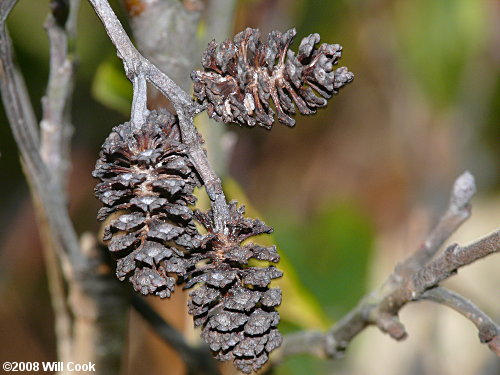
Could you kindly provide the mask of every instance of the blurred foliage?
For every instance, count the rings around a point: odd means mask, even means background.
[[[500,74],[495,81],[495,85],[488,112],[486,117],[486,121],[484,133],[482,135],[482,143],[488,146],[492,151],[494,160],[500,160]],[[496,163],[495,175],[500,176],[500,163]],[[500,180],[500,177],[497,178]]]
[[[313,214],[311,218],[299,220],[290,220],[282,219],[280,226],[276,229],[277,242],[285,249],[299,278],[304,284],[316,297],[321,305],[328,311],[331,318],[339,318],[355,305],[366,291],[367,281],[366,277],[373,243],[373,230],[368,219],[353,202],[337,201],[324,206],[321,211]]]
[[[345,10],[348,4],[348,0],[328,1],[318,1],[298,0],[295,5],[295,11],[298,17],[296,28],[298,32],[297,40],[312,33],[319,33],[322,37],[322,39],[329,39],[334,32],[338,43],[338,31],[344,18]],[[332,44],[332,41],[326,41]]]
[[[114,56],[102,62],[97,69],[93,79],[92,92],[95,99],[108,107],[126,115],[130,113],[132,97],[132,87],[131,83],[124,74],[123,70],[123,66],[116,56]]]
[[[431,101],[439,106],[448,105],[455,100],[462,81],[464,70],[467,66],[469,59],[479,57],[478,52],[483,48],[486,34],[486,26],[484,22],[486,9],[484,1],[472,0],[422,0],[420,1],[401,1],[395,3],[395,34],[398,40],[398,46],[401,50],[398,54],[402,63],[406,65]]]
[[[291,357],[286,359],[276,370],[276,375],[293,375],[316,374],[324,374],[333,373],[338,365],[325,360],[302,355]]]

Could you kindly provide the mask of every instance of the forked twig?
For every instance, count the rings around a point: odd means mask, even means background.
[[[479,329],[481,342],[487,343],[491,350],[499,356],[499,337],[500,327],[481,310],[457,294],[437,287],[440,282],[455,274],[458,269],[488,255],[500,251],[500,229],[467,246],[451,245],[442,254],[437,254],[443,244],[470,215],[470,202],[475,191],[474,179],[470,173],[466,172],[455,181],[448,209],[428,236],[420,248],[397,266],[394,271],[380,288],[365,296],[356,307],[325,333],[314,331],[302,331],[286,336],[284,343],[274,358],[275,363],[290,355],[306,353],[321,357],[338,358],[342,355],[352,340],[368,326],[375,325],[381,330],[397,340],[402,340],[408,335],[398,316],[399,311],[408,303],[428,299],[450,306],[471,320]]]
[[[140,53],[133,45],[112,9],[107,0],[89,0],[104,26],[111,40],[116,47],[118,56],[122,59],[126,74],[133,84],[137,84],[134,77],[142,75],[168,98],[174,107],[179,118],[179,125],[181,130],[183,141],[189,148],[190,157],[195,167],[203,180],[206,191],[210,199],[212,208],[216,216],[217,232],[227,233],[227,223],[229,219],[229,209],[226,198],[223,192],[221,182],[211,166],[198,138],[198,133],[194,125],[193,119],[196,114],[203,110],[201,106],[192,100],[192,97]],[[134,89],[134,93],[139,92]],[[145,100],[141,98],[136,100]]]

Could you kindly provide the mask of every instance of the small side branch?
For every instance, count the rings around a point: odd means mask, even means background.
[[[1,61],[0,80],[0,85],[4,107],[16,139],[22,140],[24,146],[22,151],[27,155],[34,154],[37,149],[39,142],[39,133],[36,118],[31,104],[26,86],[22,77],[14,66],[12,44],[6,26],[6,21],[17,0],[5,0],[0,5],[0,57]],[[41,160],[34,162],[35,166],[40,164]]]
[[[469,218],[471,209],[470,202],[476,191],[474,178],[468,171],[457,178],[454,184],[447,210],[439,220],[436,226],[429,234],[419,249],[414,254],[398,265],[395,273],[402,275],[409,274],[420,268],[434,257],[444,243],[460,226],[464,222]]]
[[[207,347],[206,346],[194,347],[188,344],[181,333],[176,330],[165,321],[144,299],[135,294],[132,297],[132,304],[134,308],[148,323],[156,334],[164,341],[177,351],[188,368],[188,373],[192,375],[219,375],[220,373]]]
[[[62,182],[66,180],[66,176],[69,166],[70,137],[73,131],[70,121],[71,96],[73,91],[74,69],[74,47],[76,17],[79,6],[79,0],[71,0],[71,2],[52,0],[51,5],[52,10],[47,19],[45,26],[49,38],[50,54],[50,72],[46,96],[42,97],[43,115],[41,123],[41,141],[40,152],[45,163],[49,168],[54,178],[59,185],[64,186]]]
[[[148,114],[147,105],[147,83],[145,78],[143,74],[137,74],[133,79],[133,98],[131,112],[131,121],[134,128],[139,129],[144,123]]]
[[[479,329],[481,342],[487,343],[491,350],[500,356],[499,349],[499,327],[485,313],[461,296],[438,287],[440,282],[455,274],[458,269],[489,255],[500,251],[500,229],[466,246],[451,245],[441,254],[437,255],[441,246],[449,237],[470,215],[470,201],[475,191],[474,178],[467,172],[456,180],[451,196],[449,207],[446,212],[418,250],[399,265],[380,288],[365,296],[356,307],[352,310],[326,333],[303,331],[286,336],[283,344],[273,360],[278,361],[293,354],[304,353],[322,357],[335,358],[341,357],[351,341],[368,326],[375,325],[396,340],[402,340],[408,335],[398,316],[399,311],[408,303],[424,299],[430,299],[451,307],[468,317]]]
[[[466,246],[461,247],[456,244],[450,245],[445,252],[430,262],[415,273],[411,279],[410,286],[412,295],[418,295],[422,293],[426,290],[435,286],[440,282],[455,274],[459,268],[465,266],[496,252],[500,252],[500,229]]]
[[[474,304],[459,294],[441,287],[437,287],[426,291],[422,294],[421,298],[445,305],[456,311],[472,322],[478,328],[480,341],[488,345],[490,349],[500,357],[500,326],[493,321],[487,314],[482,311]]]

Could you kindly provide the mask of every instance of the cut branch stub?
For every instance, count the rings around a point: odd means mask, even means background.
[[[181,276],[186,272],[185,251],[200,246],[200,238],[193,221],[193,214],[188,205],[195,203],[193,189],[200,183],[180,138],[180,134],[176,118],[166,111],[152,111],[140,129],[135,128],[128,122],[115,127],[103,145],[93,175],[100,180],[95,189],[96,196],[104,205],[98,213],[98,219],[103,220],[114,214],[104,231],[104,240],[109,241],[108,247],[117,260],[116,276],[121,280],[129,279],[135,290],[145,295],[154,294],[163,298],[170,296],[174,289],[176,276]]]
[[[279,122],[291,126],[295,126],[295,121],[290,115],[296,114],[295,107],[303,114],[309,115],[315,113],[317,108],[326,106],[328,99],[353,80],[354,76],[346,67],[333,69],[341,57],[342,47],[337,44],[321,44],[318,49],[314,46],[321,40],[319,34],[312,34],[302,40],[297,54],[288,49],[296,34],[295,28],[283,34],[275,30],[269,34],[266,42],[262,43],[259,39],[260,32],[256,29],[248,28],[235,36],[233,41],[227,40],[220,44],[212,40],[202,57],[203,71],[194,71],[192,75],[195,97],[206,106],[209,116],[218,121],[227,123],[232,122],[253,126],[257,124],[270,129],[275,119],[270,103],[271,98],[276,110]]]
[[[233,360],[235,365],[241,372],[248,373],[259,370],[267,361],[269,353],[281,345],[282,337],[277,328],[279,317],[276,307],[281,303],[281,289],[269,288],[271,280],[282,276],[281,272],[271,265],[260,267],[249,264],[250,259],[276,263],[279,259],[275,246],[265,247],[252,243],[240,244],[247,238],[264,233],[270,233],[272,229],[259,220],[244,218],[244,207],[237,207],[236,202],[230,202],[230,214],[227,235],[215,232],[215,225],[212,211],[204,214],[196,210],[195,217],[207,230],[199,251],[191,253],[189,261],[191,265],[186,275],[186,288],[197,287],[191,294],[188,302],[189,312],[193,316],[195,326],[202,326],[202,335],[217,359],[222,361]]]

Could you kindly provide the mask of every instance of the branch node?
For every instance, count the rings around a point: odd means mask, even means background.
[[[478,334],[480,342],[483,343],[490,343],[490,342],[495,340],[496,339],[498,340],[500,336],[500,333],[495,325],[489,324],[486,325],[482,327],[481,327]]]
[[[457,213],[463,211],[463,210],[470,211],[469,203],[476,192],[475,180],[473,176],[470,172],[466,171],[461,175],[457,178],[454,184],[450,201],[450,208],[453,212]]]
[[[445,249],[445,259],[448,261],[452,261],[456,254],[456,249],[457,249],[459,245],[456,243],[454,243],[450,245]]]
[[[344,354],[346,346],[347,348],[347,343],[345,342],[340,342],[342,343],[337,342],[334,336],[332,335],[326,335],[325,338],[324,347],[324,351],[327,357],[332,358],[341,358]]]
[[[400,321],[397,315],[393,315],[388,313],[379,313],[375,319],[375,322],[378,328],[383,332],[389,334],[394,340],[400,341],[406,338],[407,334],[406,330],[404,326]]]
[[[498,335],[488,342],[488,346],[499,358],[500,356],[500,335]]]

